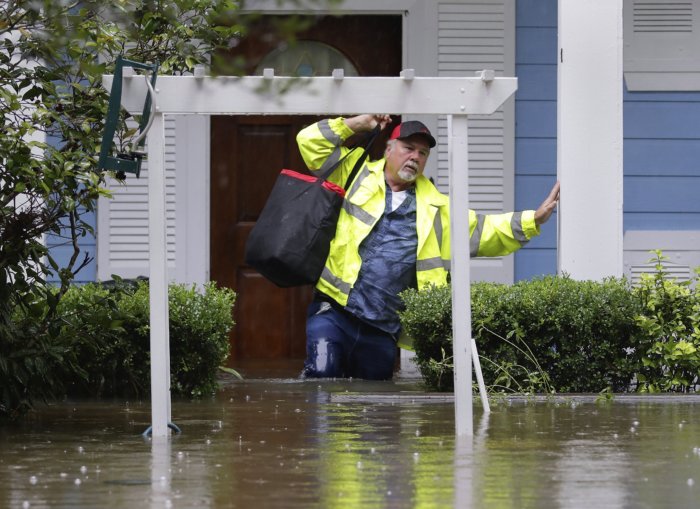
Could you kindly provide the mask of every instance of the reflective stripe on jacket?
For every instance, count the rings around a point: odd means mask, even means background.
[[[316,288],[331,297],[344,307],[347,303],[348,296],[358,276],[361,263],[359,247],[384,212],[385,200],[384,158],[376,161],[366,162],[348,189],[328,258]],[[418,289],[431,285],[446,285],[450,262],[450,237],[449,198],[438,191],[428,179],[421,175],[416,181],[416,227],[418,239],[416,265]],[[514,252],[539,232],[534,220],[534,211],[488,215],[477,214],[469,210],[471,256],[500,256]],[[349,149],[340,145],[353,133],[341,118],[323,120],[300,131],[297,140],[304,161],[312,172],[322,174],[348,153]],[[358,149],[352,152],[327,179],[342,187],[361,153]]]

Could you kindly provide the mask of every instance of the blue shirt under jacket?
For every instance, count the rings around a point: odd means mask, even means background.
[[[405,200],[396,210],[392,211],[392,191],[386,183],[386,203],[384,213],[372,231],[362,243],[359,252],[362,262],[358,278],[349,295],[346,310],[365,322],[397,337],[401,329],[397,311],[404,306],[398,295],[404,289],[417,287],[416,274],[417,245],[415,188],[411,187],[407,190]]]

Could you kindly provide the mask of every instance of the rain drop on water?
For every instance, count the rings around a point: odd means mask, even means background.
[[[32,475],[29,479],[30,484],[35,485],[37,484],[38,480],[36,476]]]

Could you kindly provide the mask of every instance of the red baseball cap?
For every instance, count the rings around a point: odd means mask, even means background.
[[[421,121],[407,121],[401,123],[394,128],[390,136],[390,140],[397,139],[404,139],[414,135],[422,135],[427,139],[430,149],[436,145],[436,141],[426,126]]]

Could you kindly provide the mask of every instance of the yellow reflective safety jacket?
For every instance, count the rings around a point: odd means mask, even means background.
[[[349,294],[359,274],[362,261],[359,254],[359,246],[371,231],[384,212],[385,196],[384,158],[365,163],[348,189],[327,260],[316,288],[345,307]],[[415,182],[417,247],[416,275],[419,290],[430,284],[446,285],[450,264],[450,237],[449,198],[437,190],[427,177],[420,175]],[[471,256],[501,256],[514,252],[539,233],[532,210],[493,215],[482,215],[469,210]],[[313,173],[323,174],[348,153],[349,149],[340,145],[353,133],[341,117],[312,124],[298,133],[297,142],[304,161]],[[343,187],[361,153],[359,149],[351,153],[333,172],[327,179]]]

